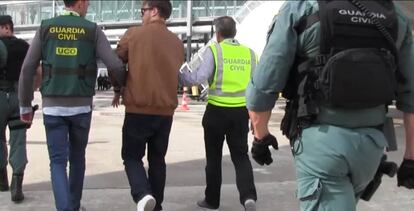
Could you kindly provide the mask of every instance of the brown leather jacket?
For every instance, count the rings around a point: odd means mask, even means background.
[[[182,41],[174,34],[168,30],[164,22],[160,21],[154,21],[146,25],[129,28],[121,39],[117,48],[117,55],[126,63],[128,63],[128,70],[126,82],[126,87],[123,97],[127,113],[134,113],[160,115],[173,115],[174,111],[178,104],[177,95],[178,77],[179,69],[184,61],[184,49]]]

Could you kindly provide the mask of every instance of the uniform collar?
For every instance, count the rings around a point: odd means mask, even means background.
[[[70,10],[64,10],[61,15],[64,16],[80,16],[80,14],[74,11]]]
[[[240,44],[236,39],[232,38],[228,38],[226,39],[225,39],[221,42],[226,43],[232,45],[240,45]]]

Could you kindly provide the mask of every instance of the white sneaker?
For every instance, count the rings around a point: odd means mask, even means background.
[[[149,195],[145,195],[137,204],[137,211],[153,211],[154,207],[155,209],[156,202],[155,198],[153,196]]]
[[[256,202],[252,199],[247,199],[244,203],[245,211],[256,211]]]

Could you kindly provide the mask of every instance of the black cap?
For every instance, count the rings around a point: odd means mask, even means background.
[[[10,24],[13,25],[12,17],[9,15],[1,15],[0,18],[0,25]]]

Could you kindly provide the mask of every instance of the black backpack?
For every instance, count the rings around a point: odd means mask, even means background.
[[[3,42],[7,49],[7,62],[0,72],[1,77],[0,78],[4,80],[11,81],[18,81],[22,65],[28,49],[29,48],[29,44],[23,40],[13,36],[11,37],[4,37],[0,38]]]
[[[299,34],[316,22],[320,22],[321,31],[319,55],[314,58],[300,58],[296,68],[296,79],[297,93],[304,103],[314,101],[318,104],[349,109],[368,108],[391,103],[395,97],[398,54],[394,43],[398,32],[398,24],[395,10],[392,1],[362,1],[352,0],[346,1],[332,0],[324,1],[318,0],[319,12],[303,18],[295,27]]]

